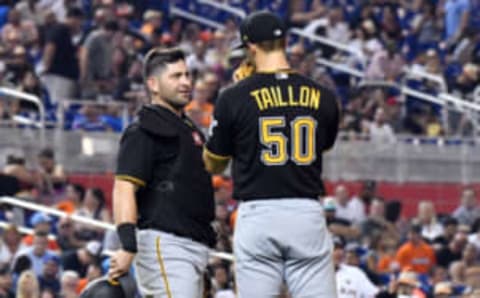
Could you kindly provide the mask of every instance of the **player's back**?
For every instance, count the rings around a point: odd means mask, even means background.
[[[217,103],[215,117],[223,117],[218,122],[229,127],[218,128],[232,134],[233,143],[224,145],[231,148],[230,152],[233,158],[233,172],[235,184],[235,198],[243,200],[257,199],[306,197],[315,198],[320,194],[321,184],[322,152],[332,147],[338,130],[338,106],[334,95],[331,91],[300,75],[292,72],[279,72],[275,73],[257,73],[223,91]]]

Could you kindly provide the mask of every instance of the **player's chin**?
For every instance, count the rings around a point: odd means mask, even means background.
[[[176,99],[176,100],[178,103],[179,104],[187,105],[190,102],[191,98],[191,94],[186,92],[184,93],[179,93]]]

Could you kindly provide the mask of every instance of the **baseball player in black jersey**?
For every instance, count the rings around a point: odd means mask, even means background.
[[[278,296],[283,282],[287,284],[289,290],[293,297],[336,298],[334,269],[332,261],[332,242],[326,226],[318,196],[322,190],[322,153],[333,146],[338,130],[339,110],[335,96],[331,91],[307,78],[296,73],[290,69],[285,52],[285,25],[276,15],[266,12],[255,12],[247,17],[240,27],[242,44],[254,65],[255,72],[226,89],[219,96],[214,113],[214,119],[210,128],[210,137],[204,150],[204,158],[207,169],[213,173],[222,172],[232,158],[232,173],[234,181],[234,197],[240,201],[234,236],[235,270],[239,298],[265,298]]]
[[[126,272],[135,257],[135,269],[138,286],[143,296],[161,298],[185,298],[202,297],[203,275],[207,267],[209,247],[213,247],[216,238],[210,222],[214,220],[214,200],[210,174],[205,169],[202,158],[204,136],[191,120],[183,114],[182,109],[190,101],[191,79],[187,69],[183,52],[177,49],[154,49],[145,57],[145,77],[148,90],[151,96],[151,104],[143,106],[136,121],[127,128],[121,139],[113,193],[113,207],[118,234],[123,248],[112,257],[109,276],[114,279]]]

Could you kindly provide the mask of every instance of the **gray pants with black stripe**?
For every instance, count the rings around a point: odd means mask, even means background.
[[[208,258],[208,247],[198,242],[182,237],[156,230],[139,230],[137,234],[138,252],[135,259],[135,265],[137,284],[143,297],[168,298],[191,298],[202,297],[203,293],[203,275],[206,269]]]
[[[235,268],[238,298],[271,298],[278,297],[284,282],[294,298],[336,298],[335,274],[332,257],[333,247],[330,235],[327,229],[321,206],[317,200],[301,199],[279,199],[277,200],[259,200],[241,203],[239,209],[236,222],[234,237]]]

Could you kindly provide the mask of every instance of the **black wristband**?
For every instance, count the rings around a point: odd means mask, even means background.
[[[136,234],[135,230],[136,228],[135,224],[131,223],[123,223],[117,226],[117,233],[119,237],[123,250],[133,253],[137,253],[137,247]]]

